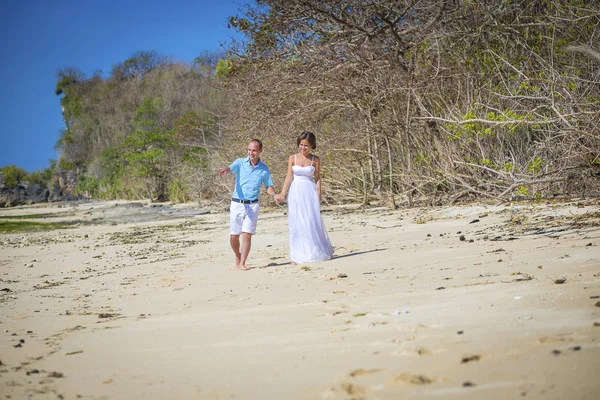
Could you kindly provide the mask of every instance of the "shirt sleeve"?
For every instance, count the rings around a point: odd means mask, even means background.
[[[230,168],[232,173],[239,174],[240,166],[240,160],[239,158],[235,160],[229,167]]]
[[[267,169],[263,180],[265,187],[273,187],[274,185],[271,175],[269,170]]]

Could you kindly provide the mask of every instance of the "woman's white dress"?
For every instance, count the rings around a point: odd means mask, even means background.
[[[287,198],[288,208],[289,240],[290,246],[290,259],[298,264],[312,262],[328,260],[333,256],[333,250],[320,215],[320,203],[316,185],[312,180],[315,167],[312,165],[304,167],[292,165],[293,178]]]

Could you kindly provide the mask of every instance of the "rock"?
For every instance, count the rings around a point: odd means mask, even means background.
[[[28,186],[25,191],[26,195],[27,201],[33,203],[48,202],[48,197],[49,199],[50,194],[49,190],[44,186],[40,184],[34,184]]]
[[[63,193],[58,184],[59,183],[55,183],[51,192],[48,199],[49,202],[54,202],[61,201],[63,196]]]
[[[115,204],[115,207],[132,208],[139,208],[143,207],[143,204],[140,202],[131,202],[133,203],[129,203]]]

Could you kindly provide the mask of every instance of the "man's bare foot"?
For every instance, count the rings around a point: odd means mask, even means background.
[[[297,263],[293,261],[292,262],[291,260],[290,265],[297,265]]]
[[[233,269],[242,270],[249,270],[251,269],[247,267],[244,265],[240,265],[242,266],[237,266]]]

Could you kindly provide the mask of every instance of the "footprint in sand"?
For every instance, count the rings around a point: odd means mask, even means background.
[[[575,333],[571,333],[567,334],[563,334],[554,336],[545,336],[538,339],[538,344],[555,343],[567,342],[571,342],[575,340],[583,339],[583,337],[582,336]]]
[[[367,392],[367,388],[362,386],[347,382],[343,382],[338,385],[331,387],[329,393],[325,393],[324,397],[328,398],[334,396],[336,396],[340,394],[345,396],[348,395],[353,396],[352,398],[354,399],[354,396],[361,396]],[[359,397],[357,398],[363,398]]]
[[[435,380],[424,375],[411,374],[407,373],[404,373],[392,378],[388,382],[389,385],[424,385],[433,383]]]
[[[354,378],[360,376],[377,373],[383,371],[384,369],[385,368],[368,369],[364,369],[360,368],[350,372],[349,375]]]
[[[435,352],[425,347],[407,348],[403,348],[396,351],[390,353],[391,355],[398,356],[431,356]],[[397,341],[399,340],[391,340],[395,343],[401,343],[407,341],[407,340]],[[413,338],[408,340],[414,340]]]
[[[421,347],[416,350],[417,354],[422,355],[420,356],[431,355],[433,354],[432,351],[426,348],[422,347]]]
[[[333,394],[334,396],[340,394],[353,396],[352,398],[356,398],[354,396],[362,396],[368,391],[367,387],[359,385],[353,382],[349,382],[345,381],[335,385],[330,390],[330,392],[327,397]],[[360,368],[349,372],[349,378],[356,378],[367,375],[378,373],[384,370],[384,368],[366,369]]]

